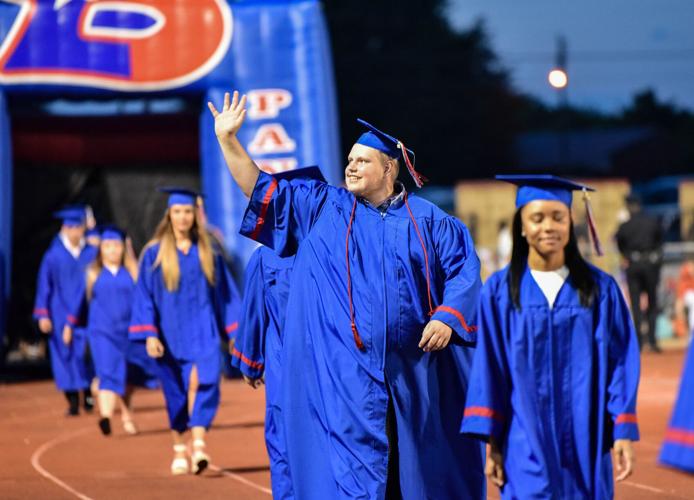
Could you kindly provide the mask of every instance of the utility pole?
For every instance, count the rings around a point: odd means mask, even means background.
[[[568,85],[569,81],[567,69],[568,59],[567,39],[562,35],[558,35],[556,42],[555,64],[553,69],[549,72],[548,79],[551,86],[556,89],[558,98],[557,109],[560,122],[558,135],[559,139],[559,164],[566,165],[570,160],[568,137],[569,130],[568,115]]]

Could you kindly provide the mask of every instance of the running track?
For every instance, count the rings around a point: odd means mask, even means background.
[[[135,394],[136,419],[142,433],[135,437],[125,436],[117,416],[114,420],[114,435],[106,439],[98,432],[95,415],[85,415],[75,418],[64,418],[65,401],[49,381],[0,386],[0,499],[171,499],[270,499],[268,462],[263,443],[263,390],[254,391],[238,381],[224,381],[222,388],[222,405],[208,440],[213,467],[202,476],[171,477],[168,469],[172,455],[162,396],[159,392],[143,391]],[[626,482],[617,486],[617,499],[679,499],[694,498],[694,476],[657,466],[656,459],[678,386],[684,353],[678,350],[658,355],[644,354],[638,410],[643,440],[636,445],[637,473]],[[498,498],[497,492],[491,488],[489,498]]]

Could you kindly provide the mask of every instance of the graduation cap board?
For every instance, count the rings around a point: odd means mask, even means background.
[[[520,208],[533,201],[540,200],[549,200],[558,201],[570,208],[572,204],[573,191],[582,191],[585,205],[586,217],[591,237],[597,256],[604,255],[598,235],[588,194],[589,191],[595,191],[594,188],[552,175],[544,174],[538,175],[496,175],[496,179],[514,184],[518,186],[516,198],[516,208]]]
[[[123,242],[125,239],[125,233],[121,229],[114,225],[105,225],[101,227],[101,239],[104,241],[110,240],[114,240]]]
[[[55,218],[62,220],[63,225],[68,226],[80,226],[85,224],[86,213],[84,205],[70,205],[72,206],[67,206],[53,214]]]
[[[359,117],[356,121],[368,129],[358,139],[355,143],[370,147],[384,153],[390,157],[396,159],[403,159],[407,167],[409,172],[418,188],[421,188],[428,180],[414,169],[415,155],[413,151],[406,148],[402,141],[380,130]]]
[[[199,195],[200,194],[188,188],[176,187],[162,187],[158,189],[161,192],[169,194],[167,205],[169,208],[173,205],[196,205],[196,200]]]

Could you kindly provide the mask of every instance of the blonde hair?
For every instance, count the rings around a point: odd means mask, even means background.
[[[398,179],[400,168],[400,163],[399,159],[392,157],[385,153],[378,151],[380,155],[380,159],[385,169],[386,164],[391,164],[393,171],[393,176],[392,176],[394,183]]]
[[[161,266],[163,279],[167,290],[171,292],[177,290],[180,280],[180,269],[174,232],[170,217],[170,212],[168,209],[163,218],[158,224],[153,237],[146,245],[145,249],[159,243],[159,249],[153,267]],[[208,233],[204,227],[199,224],[197,212],[194,208],[194,221],[190,233],[191,240],[198,245],[198,250],[201,267],[210,286],[214,286],[215,280],[214,253]]]
[[[95,283],[103,268],[103,259],[101,251],[101,245],[99,245],[99,250],[95,259],[87,268],[86,277],[86,296],[88,301],[91,301],[93,294],[93,288]],[[137,261],[127,252],[126,241],[123,242],[124,247],[120,265],[126,268],[134,281],[137,281],[138,271]]]

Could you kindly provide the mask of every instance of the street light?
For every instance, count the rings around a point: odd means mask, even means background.
[[[555,68],[549,72],[548,76],[548,80],[551,86],[559,90],[566,88],[568,84],[568,75],[563,69]]]
[[[567,43],[565,37],[561,35],[557,37],[556,46],[555,63],[553,69],[549,72],[548,77],[549,84],[556,90],[558,99],[557,113],[559,130],[558,131],[558,163],[564,166],[570,163],[569,135],[569,125],[568,121],[570,116],[568,112],[568,86],[569,80],[567,71],[568,55]]]

